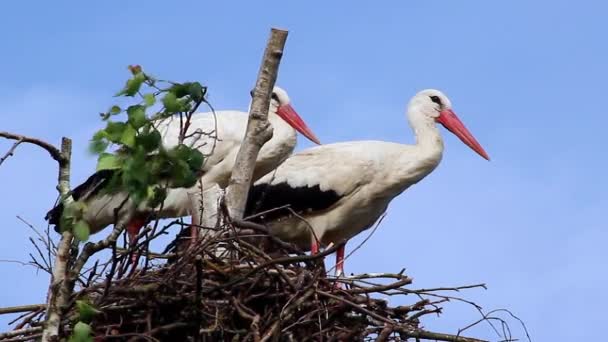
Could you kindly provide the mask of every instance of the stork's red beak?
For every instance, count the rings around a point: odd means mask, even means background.
[[[454,134],[464,143],[485,159],[490,160],[489,156],[482,147],[464,125],[456,115],[450,108],[445,110],[441,111],[440,116],[436,120],[443,125],[447,129]]]
[[[278,115],[291,126],[311,141],[315,143],[320,145],[321,143],[312,131],[306,124],[289,103],[278,107],[277,112]]]

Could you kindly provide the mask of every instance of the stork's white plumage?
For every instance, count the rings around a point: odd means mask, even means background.
[[[184,143],[201,151],[207,158],[204,163],[202,178],[203,188],[208,188],[217,183],[221,188],[227,186],[236,157],[247,128],[248,113],[239,111],[218,111],[214,113],[197,113],[192,116]],[[273,128],[273,136],[262,148],[257,159],[254,177],[255,180],[274,169],[292,153],[296,143],[296,129],[316,144],[320,142],[292,107],[287,93],[279,87],[275,87],[272,94],[268,118]],[[83,218],[89,225],[92,233],[96,233],[115,221],[115,208],[120,207],[126,197],[126,193],[104,194],[101,191],[114,174],[114,170],[103,170],[96,173],[72,191],[72,195],[75,200],[85,201],[87,208]],[[165,201],[155,212],[157,218],[181,217],[189,214],[190,201],[188,194],[192,189],[180,188],[168,189]],[[179,118],[172,117],[160,123],[157,127],[161,134],[163,145],[168,149],[178,145],[181,124]],[[152,210],[143,203],[136,209],[136,215],[127,227],[132,242],[140,229],[147,221]],[[47,218],[51,224],[58,225],[64,206],[60,204],[47,214]],[[131,204],[127,201],[119,215],[124,214]]]
[[[265,214],[259,219],[267,224],[272,233],[287,241],[294,242],[302,248],[317,252],[320,244],[338,243],[351,238],[372,225],[384,213],[392,199],[432,172],[440,162],[444,148],[443,141],[436,123],[439,122],[485,159],[489,159],[488,155],[452,111],[449,99],[438,90],[424,90],[415,95],[409,102],[407,116],[416,137],[416,145],[409,145],[380,141],[356,141],[323,145],[300,152],[290,157],[274,171],[260,179],[251,190],[247,208],[248,215],[287,205],[291,208]],[[337,251],[336,274],[341,275],[343,271],[344,246]]]

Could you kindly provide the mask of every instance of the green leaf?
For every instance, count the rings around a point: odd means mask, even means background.
[[[146,79],[144,74],[140,72],[136,74],[135,74],[133,78],[129,79],[126,83],[125,87],[118,93],[114,96],[123,96],[121,95],[129,96],[133,96],[138,93],[139,90],[141,86],[145,80]]]
[[[135,140],[137,132],[133,126],[131,125],[126,125],[126,127],[121,137],[120,142],[125,145],[132,148],[135,146]]]
[[[90,233],[90,228],[88,224],[85,220],[80,220],[75,223],[75,224],[73,228],[73,232],[75,237],[80,241],[87,241],[89,237]]]
[[[204,156],[199,150],[195,149],[190,149],[190,152],[187,161],[189,165],[191,170],[196,171],[194,172],[199,171],[202,167],[204,160]]]
[[[98,159],[97,167],[97,171],[107,169],[116,169],[120,168],[121,163],[117,156],[109,153],[101,153]]]
[[[59,225],[61,234],[62,233],[66,231],[72,231],[73,227],[74,219],[69,217],[67,217],[64,215],[62,215],[60,219],[60,223]]]
[[[191,82],[193,83],[188,83],[188,93],[192,99],[193,100],[197,102],[199,102],[203,100],[206,93],[206,88],[202,86],[199,82]]]
[[[119,143],[122,137],[124,131],[127,125],[125,123],[121,122],[113,122],[109,121],[105,129],[105,134],[108,139],[112,142],[115,143]]]
[[[188,163],[183,160],[177,160],[173,165],[171,173],[171,187],[178,188],[183,187],[187,188],[192,187],[196,183],[197,179],[196,174],[190,170]]]
[[[141,133],[137,136],[136,140],[138,145],[144,148],[145,152],[152,152],[158,149],[160,146],[162,138],[160,133],[157,129],[153,129],[147,133]]]
[[[179,104],[180,112],[186,112],[190,111],[193,105],[192,106],[192,101],[191,101],[186,97],[177,100],[178,104]]]
[[[204,159],[204,155],[198,150],[187,146],[182,144],[180,144],[171,150],[170,153],[173,157],[186,162],[190,170],[195,171],[195,172],[201,169]]]
[[[92,329],[90,325],[83,322],[79,322],[75,324],[72,334],[69,339],[69,342],[92,342],[93,340],[92,335],[91,337],[92,331]]]
[[[100,313],[100,311],[96,309],[90,304],[85,300],[77,300],[76,303],[77,309],[80,317],[79,320],[83,322],[87,323],[91,322],[95,315],[99,313]]]
[[[190,154],[190,149],[187,145],[179,144],[173,148],[169,151],[169,155],[175,158],[186,161]]]
[[[169,90],[169,93],[173,93],[176,97],[176,98],[180,98],[185,96],[189,94],[189,92],[188,87],[190,83],[186,83],[182,84],[178,83],[174,83]]]
[[[149,156],[147,162],[147,166],[151,174],[155,175],[160,178],[165,178],[170,176],[171,170],[173,166],[171,162],[163,149],[160,149],[159,152]]]
[[[155,208],[159,206],[165,199],[167,195],[167,191],[166,189],[159,186],[149,186],[148,188],[147,199],[147,203],[148,207],[153,208]]]
[[[99,154],[106,150],[107,146],[108,148],[109,142],[105,139],[101,138],[99,139],[95,139],[95,138],[90,141],[89,146],[89,152],[93,154]]]
[[[127,111],[128,117],[128,122],[134,127],[132,128],[138,129],[145,125],[147,121],[145,111],[145,107],[140,105],[136,105],[128,107]]]
[[[123,171],[123,183],[135,183],[139,184],[147,181],[147,171],[145,159],[140,158],[140,157],[136,155],[126,160],[126,161],[122,169]]]
[[[143,96],[145,104],[149,107],[154,105],[156,101],[154,94],[150,93],[148,93]]]
[[[103,152],[108,147],[109,143],[107,139],[107,134],[105,130],[98,130],[93,136],[93,137],[90,142],[89,147],[89,152],[93,154],[99,154]]]
[[[97,140],[103,139],[108,137],[108,135],[105,129],[100,129],[102,130],[99,130],[94,134],[92,139]]]
[[[178,101],[177,102],[177,97],[174,93],[168,92],[163,99],[163,104],[165,108],[168,112],[175,113],[179,112],[181,107]]]
[[[131,154],[130,158],[126,159],[122,169],[121,175],[122,189],[130,194],[132,199],[137,203],[138,203],[145,199],[147,194],[147,186],[155,182],[150,172],[150,170],[146,162],[147,155],[145,151],[138,146]]]
[[[110,114],[114,115],[118,114],[122,111],[120,107],[116,105],[115,105],[111,107],[109,111]]]
[[[81,201],[73,201],[67,205],[63,211],[62,215],[67,218],[75,218],[80,219],[83,215],[83,214],[87,207],[85,203]]]

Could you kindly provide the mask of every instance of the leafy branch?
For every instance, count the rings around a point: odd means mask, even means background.
[[[111,194],[119,192],[126,192],[133,205],[138,206],[145,201],[147,207],[154,208],[164,201],[167,188],[189,188],[194,186],[200,174],[204,159],[203,154],[197,149],[184,144],[192,116],[202,103],[206,103],[207,88],[196,82],[179,83],[159,80],[143,72],[142,67],[137,66],[129,66],[132,76],[115,96],[133,99],[135,103],[124,108],[114,105],[100,115],[106,126],[95,133],[90,141],[89,150],[98,156],[97,171],[112,170],[112,176],[108,184],[104,186],[101,194]],[[80,241],[88,240],[90,228],[83,218],[87,205],[80,200],[67,205],[62,215],[60,227],[64,230],[71,230]],[[158,122],[178,115],[180,122],[179,143],[175,146],[163,146],[162,135],[158,128]]]

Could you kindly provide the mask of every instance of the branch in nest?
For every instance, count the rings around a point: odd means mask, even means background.
[[[33,305],[28,305],[9,307],[0,308],[0,315],[5,314],[35,311],[45,307],[45,304],[31,304]]]

